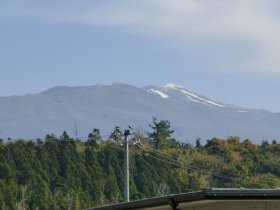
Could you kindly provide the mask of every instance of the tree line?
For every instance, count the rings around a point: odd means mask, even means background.
[[[59,138],[52,134],[48,134],[45,138],[34,141],[19,140],[5,142],[0,138],[0,210],[15,209],[69,209],[73,210],[121,202],[123,201],[124,181],[124,150],[121,144],[123,135],[120,129],[116,127],[108,140],[101,137],[99,129],[93,129],[86,140],[70,137],[65,130]],[[197,139],[195,145],[180,142],[172,137],[173,130],[171,129],[170,122],[166,120],[158,120],[154,118],[150,126],[151,132],[144,134],[136,132],[131,136],[130,157],[130,190],[131,200],[177,193],[196,191],[206,188],[217,187],[280,188],[280,144],[275,140],[271,143],[263,141],[261,145],[255,144],[249,139],[241,141],[239,137],[230,137],[226,139],[213,138],[208,140],[204,145]],[[134,142],[142,142],[135,145]]]

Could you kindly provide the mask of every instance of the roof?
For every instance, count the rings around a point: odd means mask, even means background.
[[[111,205],[93,208],[87,210],[117,210],[140,209],[165,209],[176,210],[176,207],[180,205],[180,210],[182,205],[187,206],[186,204],[200,202],[205,204],[209,203],[213,203],[213,201],[246,200],[276,200],[280,198],[280,189],[255,189],[233,188],[214,188],[210,189],[206,189],[198,192],[192,192],[179,194],[175,194],[161,197],[150,198],[146,199],[127,202]],[[279,201],[280,206],[280,200]]]

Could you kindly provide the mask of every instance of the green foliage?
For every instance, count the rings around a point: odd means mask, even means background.
[[[0,209],[40,209],[44,210],[55,209],[69,209],[73,210],[121,202],[123,201],[124,165],[124,149],[116,142],[102,140],[98,129],[94,129],[86,142],[76,139],[71,139],[65,131],[59,139],[52,134],[46,136],[45,140],[37,140],[36,142],[19,140],[7,142],[0,141]],[[142,148],[130,146],[130,192],[132,200],[198,190],[213,187],[280,188],[280,145],[275,140],[271,145],[266,141],[259,145],[253,144],[249,139],[241,142],[239,137],[231,137],[224,139],[213,138],[203,145],[198,139],[195,146],[187,144],[181,144],[170,137],[173,132],[170,128],[169,121],[158,121],[154,118],[152,127],[153,131],[146,139],[142,134],[138,133],[131,137],[132,140],[142,139]]]
[[[153,132],[148,134],[151,139],[153,144],[156,149],[159,149],[168,147],[172,147],[176,146],[176,141],[173,139],[171,139],[171,134],[175,131],[170,129],[170,122],[167,120],[162,120],[158,122],[156,118],[153,118],[153,124],[150,125],[150,126],[153,130]]]
[[[121,141],[121,137],[122,139],[123,134],[119,127],[117,125],[112,133],[111,132],[110,138],[114,140],[113,141],[120,143]]]
[[[91,133],[88,134],[88,140],[86,144],[86,145],[97,146],[97,144],[101,142],[102,140],[100,133],[100,130],[95,128],[94,128]]]

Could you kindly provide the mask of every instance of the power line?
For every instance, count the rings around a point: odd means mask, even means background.
[[[206,171],[207,173],[208,168],[204,167],[203,168],[200,164],[199,166],[195,164],[191,163],[184,162],[181,160],[177,159],[176,160],[174,156],[163,153],[158,151],[154,149],[149,150],[153,153],[154,153],[161,156],[161,157],[169,159],[175,161],[173,160],[180,162],[182,165],[187,164],[189,168],[191,168],[195,170]],[[235,174],[227,173],[223,173],[223,175],[230,176],[235,176]],[[218,174],[222,174],[218,171],[216,171],[212,169],[212,172]]]
[[[196,165],[192,164],[176,159],[175,160],[176,157],[161,152],[154,149],[152,149],[146,146],[147,150],[153,154],[151,155],[145,153],[146,156],[156,159],[163,162],[168,163],[175,166],[180,167],[184,169],[188,169],[200,173],[208,175],[230,181],[234,178],[245,179],[246,177],[247,176],[242,176],[230,173],[223,174],[218,171],[212,169],[211,172],[210,172],[208,168],[203,167],[199,166],[194,166]],[[254,186],[255,185],[257,184],[260,185],[263,183],[259,182],[253,182]],[[252,174],[250,174],[252,175],[246,175],[250,177],[254,176]],[[154,156],[156,155],[160,155],[160,157]],[[143,147],[139,148],[143,150],[144,152]]]
[[[87,140],[92,138],[88,137],[84,137],[86,136],[81,137],[67,138],[62,138],[55,136],[50,136],[50,138],[45,137],[43,138],[14,138],[13,139],[9,138],[6,140],[11,141],[12,141],[12,142],[21,140],[22,141],[34,141],[34,142],[38,140],[46,141],[47,140],[53,140],[62,141],[79,140]],[[110,139],[111,135],[111,134],[109,135],[104,135],[98,136],[102,139],[106,139],[106,140]]]
[[[182,165],[183,162],[179,161],[165,160],[161,158],[157,157],[153,155],[145,154],[147,156],[158,160],[163,162],[168,163],[172,165],[177,166],[182,168],[191,170],[201,173],[214,176],[215,177],[221,178],[224,179],[229,180],[233,179],[228,176],[225,176],[218,173],[214,173],[205,171],[205,170],[190,166],[191,165],[185,164],[187,165]]]

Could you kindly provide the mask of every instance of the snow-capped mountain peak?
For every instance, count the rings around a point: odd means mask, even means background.
[[[168,98],[167,96],[171,97],[170,96],[172,95],[175,96],[172,98],[178,98],[178,95],[181,99],[185,100],[188,100],[196,103],[200,103],[209,106],[224,107],[226,106],[222,104],[214,101],[212,100],[194,93],[188,90],[182,86],[172,83],[167,83],[162,87],[150,89],[150,92],[156,93],[160,95],[163,98]]]
[[[49,133],[53,133],[58,136],[63,130],[72,131],[77,120],[80,135],[87,135],[94,125],[106,135],[111,133],[112,129],[117,125],[124,128],[128,125],[135,127],[139,127],[144,133],[149,127],[152,117],[171,121],[174,129],[179,140],[186,141],[191,141],[197,138],[208,139],[214,137],[227,137],[232,134],[257,141],[264,139],[280,138],[280,114],[276,114],[261,110],[253,110],[231,105],[224,105],[188,90],[181,86],[170,83],[162,87],[154,86],[148,86],[141,88],[126,84],[115,84],[107,86],[99,85],[75,87],[57,87],[41,93],[15,97],[0,97],[0,119],[1,137],[24,138],[32,138],[43,137]]]
[[[176,89],[186,89],[184,87],[173,83],[168,83],[164,85],[163,88]]]

